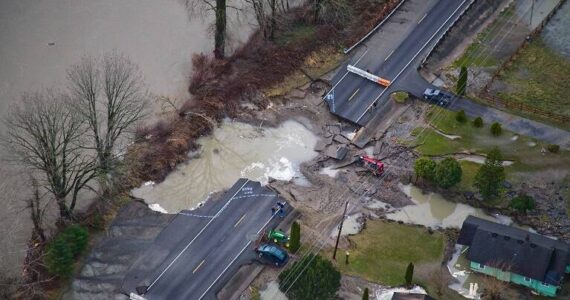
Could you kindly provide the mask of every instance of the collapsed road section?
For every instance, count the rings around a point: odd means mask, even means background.
[[[240,179],[217,201],[209,201],[197,210],[180,212],[164,230],[157,236],[152,245],[135,263],[125,277],[122,288],[123,292],[130,295],[132,299],[191,299],[215,299],[216,293],[239,267],[256,259],[255,244],[264,234],[265,230],[276,227],[289,211],[287,204],[282,212],[278,209],[285,204],[274,191],[254,181]]]

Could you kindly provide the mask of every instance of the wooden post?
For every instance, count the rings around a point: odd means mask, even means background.
[[[343,213],[341,222],[339,228],[336,241],[332,259],[335,260],[336,260],[336,255],[339,242],[342,229],[344,221],[347,212],[348,204],[348,200],[345,204],[344,212]]]

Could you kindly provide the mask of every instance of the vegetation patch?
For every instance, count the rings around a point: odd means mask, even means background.
[[[430,234],[423,228],[374,220],[367,222],[366,228],[357,235],[350,237],[351,245],[350,250],[350,261],[348,265],[344,263],[345,254],[338,255],[338,266],[342,273],[359,276],[373,282],[392,286],[405,284],[406,268],[411,261],[416,265],[416,269],[420,269],[423,264],[438,263],[442,260],[444,244],[443,234],[437,233]]]
[[[502,72],[501,77],[501,81],[507,84],[508,88],[497,94],[502,98],[550,112],[563,115],[570,116],[570,80],[570,60],[560,55],[545,45],[545,43],[539,38],[520,51],[513,61]]]

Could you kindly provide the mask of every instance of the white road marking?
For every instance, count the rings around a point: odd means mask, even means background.
[[[192,273],[194,273],[192,274],[196,273],[197,270],[204,264],[205,260],[205,259],[201,261],[199,265],[195,267]]]
[[[420,24],[425,18],[428,14],[426,13],[418,22],[417,24]]]
[[[236,228],[243,220],[247,214],[247,213],[245,214],[235,223],[234,228]]]
[[[232,260],[224,269],[200,297],[199,300],[203,299],[204,297],[208,292],[216,283],[223,275],[229,268],[249,246],[251,243],[251,241],[248,241],[244,247],[241,250]],[[276,215],[275,213],[257,232],[256,235],[260,235],[259,234]]]
[[[391,51],[385,59],[385,61],[387,61],[391,55],[395,52],[395,49]]]
[[[332,92],[341,82],[349,73],[348,70],[341,78],[327,93],[323,98],[327,98],[325,97]],[[354,65],[355,67],[358,63],[364,56],[368,51],[368,49],[366,49],[364,53],[358,58]]]
[[[354,95],[355,97],[358,92],[359,92],[359,88],[357,89],[356,89],[354,93],[349,97],[348,102],[349,102],[353,99]]]
[[[234,198],[242,189],[249,181],[250,180],[246,180],[245,182],[228,201],[218,212],[201,230],[185,247],[159,275],[148,287],[147,289],[147,293],[151,288],[162,277],[177,260],[203,232],[211,223],[211,222],[217,218],[220,214]]]
[[[445,21],[428,40],[422,47],[414,56],[400,71],[394,78],[391,83],[395,83],[398,78],[407,68],[417,57],[427,46],[433,39],[449,21],[465,3],[465,2],[469,0],[463,0],[462,2]],[[366,109],[360,117],[356,121],[357,124],[376,102],[388,89],[387,88],[382,91]]]

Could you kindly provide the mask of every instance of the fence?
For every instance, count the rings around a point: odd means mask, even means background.
[[[519,102],[507,99],[497,97],[486,92],[482,92],[479,96],[483,100],[492,104],[497,107],[502,107],[510,110],[514,110],[535,115],[551,120],[564,124],[570,124],[570,116],[558,114]]]

